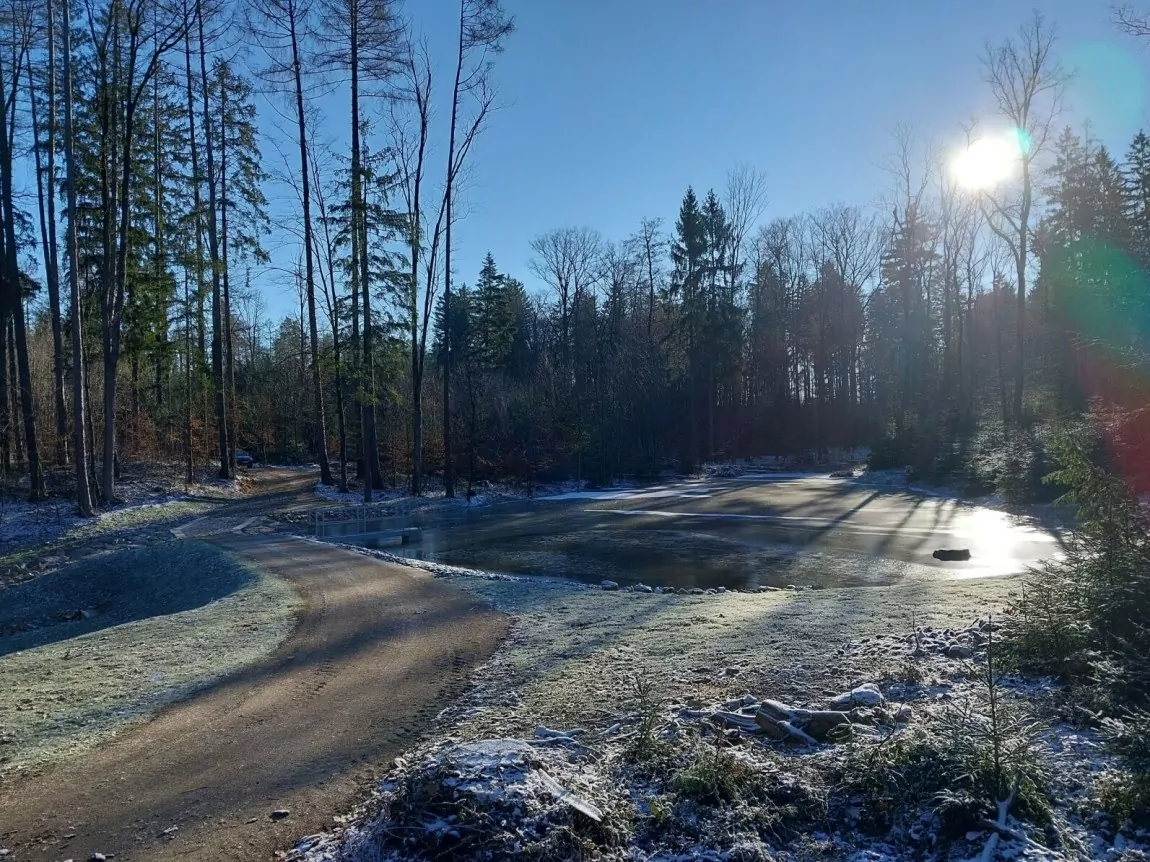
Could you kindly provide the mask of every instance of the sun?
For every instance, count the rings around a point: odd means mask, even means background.
[[[953,170],[958,183],[965,188],[972,190],[989,190],[999,185],[1012,174],[1019,161],[1021,153],[1018,141],[1009,136],[981,137],[957,155],[953,162]]]

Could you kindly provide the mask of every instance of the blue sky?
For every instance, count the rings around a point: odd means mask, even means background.
[[[727,169],[744,162],[767,172],[769,193],[767,219],[839,202],[876,204],[888,180],[881,165],[892,149],[891,129],[904,123],[946,148],[961,140],[963,123],[992,109],[979,61],[984,44],[1014,34],[1035,8],[1035,0],[708,0],[505,0],[519,27],[496,62],[498,87],[507,107],[495,114],[474,152],[466,218],[456,229],[456,279],[472,282],[488,249],[502,269],[532,286],[530,239],[546,230],[567,225],[593,226],[610,239],[623,239],[647,216],[662,216],[670,228],[685,187],[721,189]],[[1037,7],[1058,26],[1063,64],[1079,73],[1068,95],[1065,122],[1076,126],[1089,117],[1095,135],[1120,153],[1148,118],[1145,93],[1150,74],[1150,49],[1123,35],[1111,21],[1110,3],[1090,0],[1043,0]],[[411,9],[437,55],[439,81],[448,82],[456,7],[454,0],[422,0]],[[265,281],[269,311],[288,314],[296,305],[286,289]],[[342,136],[343,115],[331,134]]]

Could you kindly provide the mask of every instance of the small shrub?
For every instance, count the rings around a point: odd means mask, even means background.
[[[1075,682],[1093,677],[1096,661],[1109,658],[1122,668],[1122,673],[1109,675],[1113,683],[1123,689],[1113,698],[1119,702],[1128,697],[1140,702],[1150,697],[1150,677],[1145,660],[1150,654],[1150,632],[1144,611],[1150,604],[1150,523],[1126,483],[1108,469],[1098,429],[1083,421],[1066,428],[1051,441],[1058,468],[1047,479],[1069,489],[1061,499],[1075,506],[1078,524],[1059,559],[1049,561],[1032,574],[1008,630],[1009,648],[1022,668],[1057,673]]]
[[[1047,775],[1035,754],[1035,742],[1041,726],[1021,701],[1007,697],[1000,684],[997,667],[998,649],[993,640],[988,641],[986,662],[981,672],[977,691],[973,696],[951,706],[942,716],[940,732],[947,750],[955,757],[960,766],[954,791],[944,791],[941,798],[965,806],[969,797],[986,801],[988,814],[1002,800],[1013,798],[1013,812],[1039,822],[1049,821],[1050,805],[1045,789]]]
[[[672,782],[677,791],[700,802],[716,805],[734,801],[742,796],[753,782],[755,774],[753,769],[722,746],[721,740],[716,740],[715,744],[699,746],[691,765],[677,774]]]
[[[656,734],[663,701],[657,694],[655,683],[646,673],[641,673],[634,678],[633,690],[636,701],[639,722],[631,751],[632,757],[636,760],[646,760],[658,753],[660,747]]]
[[[1113,817],[1117,824],[1128,819],[1142,825],[1150,823],[1150,713],[1143,710],[1130,710],[1121,718],[1108,717],[1102,720],[1101,727],[1108,751],[1122,758],[1127,771],[1110,775],[1100,783],[1096,791],[1101,807]]]
[[[918,726],[896,732],[880,742],[862,741],[849,744],[841,774],[836,777],[836,782],[861,798],[859,828],[868,834],[885,834],[893,827],[916,815],[920,807],[932,805],[937,795],[949,785],[958,767],[953,756],[942,747],[937,736]]]

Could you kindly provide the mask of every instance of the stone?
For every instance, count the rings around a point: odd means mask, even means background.
[[[941,561],[969,561],[971,557],[970,549],[938,549],[933,552],[933,557]]]
[[[609,580],[603,580],[600,585],[603,591],[619,591],[619,583]]]
[[[650,586],[641,583],[634,586],[634,592],[645,593],[649,594],[653,592],[653,588]]]
[[[89,862],[106,862],[108,857],[104,854],[99,852],[94,852],[89,858]]]
[[[271,812],[270,817],[274,820],[281,820],[290,816],[290,810],[286,809],[276,809]]]
[[[968,646],[960,644],[951,644],[946,650],[947,657],[955,659],[970,659],[973,655],[973,650]]]
[[[694,595],[702,595],[706,592],[701,588],[696,588],[698,587],[689,589],[689,594]]]
[[[654,594],[662,595],[664,593],[664,589],[660,586],[655,586],[653,589]]]
[[[911,706],[904,704],[894,713],[894,720],[899,723],[907,723],[911,721],[913,717],[913,710]]]
[[[841,709],[856,706],[873,707],[883,705],[885,699],[878,687],[869,683],[858,687],[849,692],[841,694],[831,700],[831,706],[837,709]]]

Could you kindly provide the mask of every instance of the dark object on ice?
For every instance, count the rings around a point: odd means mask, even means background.
[[[933,551],[933,558],[943,561],[968,561],[972,558],[969,549],[941,549]]]

